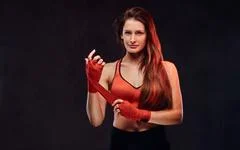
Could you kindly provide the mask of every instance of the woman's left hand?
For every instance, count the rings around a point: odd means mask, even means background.
[[[142,121],[146,122],[149,121],[149,120],[151,116],[151,112],[147,110],[138,109],[138,108],[133,105],[133,104],[126,100],[118,99],[114,101],[112,105],[114,107],[114,111],[121,114],[123,116],[129,119],[135,120],[138,121]]]
[[[114,113],[115,112],[119,112],[118,113],[120,112],[119,105],[125,100],[119,99],[115,100],[112,104]]]

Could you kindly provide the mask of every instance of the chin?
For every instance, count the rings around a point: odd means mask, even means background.
[[[127,49],[128,54],[129,53],[136,54],[141,52],[143,50],[136,49],[132,49],[131,48]]]

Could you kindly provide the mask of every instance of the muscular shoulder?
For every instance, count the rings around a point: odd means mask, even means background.
[[[116,63],[117,61],[113,62],[107,63],[104,65],[104,69],[108,71],[112,69],[115,69]]]
[[[177,69],[174,63],[173,63],[169,61],[162,61],[162,63],[168,75],[172,76],[174,76],[172,75],[177,76],[178,72],[177,74]]]
[[[114,62],[106,63],[104,66],[102,73],[102,78],[106,81],[108,82],[113,80],[112,79],[114,76],[116,65],[117,61]]]

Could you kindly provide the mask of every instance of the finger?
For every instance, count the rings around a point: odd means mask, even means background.
[[[85,63],[88,64],[88,60],[89,59],[85,58]]]
[[[103,60],[104,59],[100,59],[98,62],[98,64],[102,64]]]
[[[114,111],[118,111],[119,109],[119,105],[118,104],[114,107]]]
[[[103,67],[106,63],[104,62],[102,62]]]
[[[113,108],[117,103],[120,103],[118,101],[120,100],[115,100],[112,104]]]
[[[98,55],[97,55],[92,59],[96,61],[98,60],[102,58]]]
[[[89,53],[88,58],[89,60],[93,60],[92,59],[93,54],[97,51],[95,49],[93,50]]]
[[[114,109],[114,112],[119,113],[120,113],[120,109]]]
[[[119,99],[115,100],[112,104],[112,106],[116,106],[115,105],[123,102],[123,100]]]
[[[113,109],[114,113],[117,109],[116,105]]]
[[[120,109],[116,109],[113,111],[119,113],[120,111]]]

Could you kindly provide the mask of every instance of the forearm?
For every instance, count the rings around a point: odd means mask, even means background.
[[[176,110],[169,110],[155,111],[151,111],[151,116],[149,121],[148,122],[150,123],[162,125],[171,125],[180,124],[182,122],[183,118],[183,114],[182,110],[174,109]]]
[[[103,101],[101,99],[100,95],[97,93],[90,93],[88,92],[86,108],[87,113],[88,117],[89,120],[92,125],[96,127],[102,124],[103,121],[105,116],[105,105]]]

